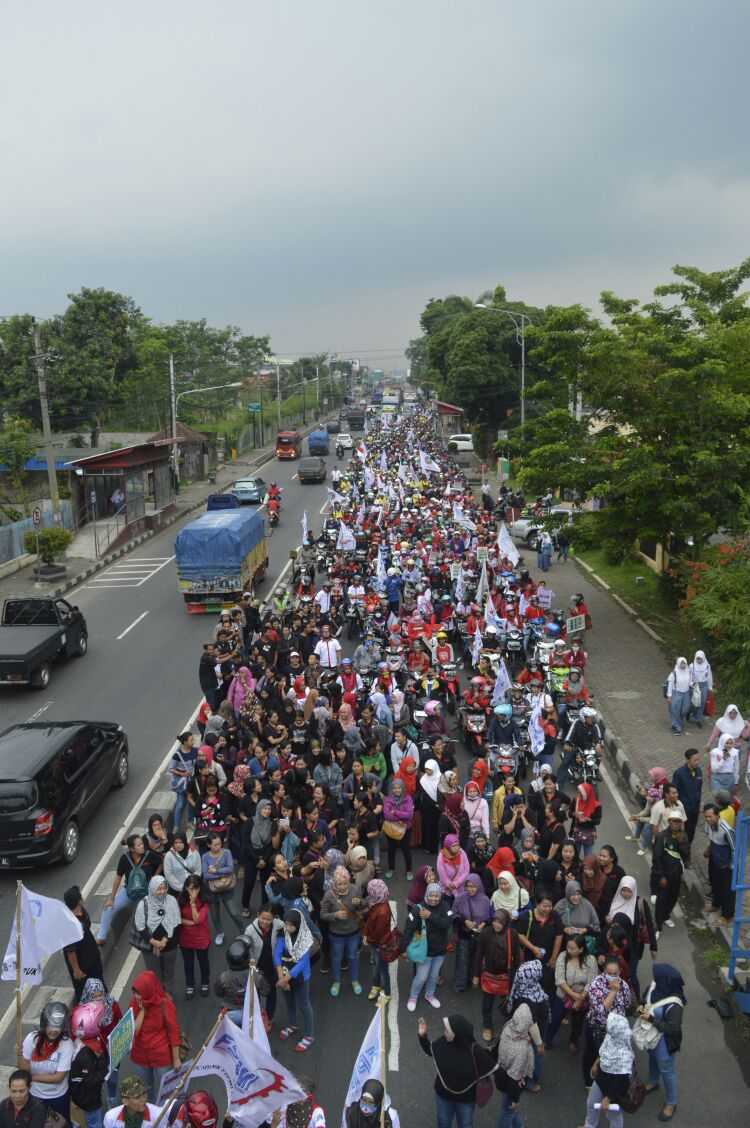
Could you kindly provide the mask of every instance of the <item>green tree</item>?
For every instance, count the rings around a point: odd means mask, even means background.
[[[4,469],[0,474],[0,507],[10,522],[29,515],[29,479],[25,468],[28,461],[36,452],[36,445],[30,440],[29,433],[31,429],[28,421],[9,417],[0,433],[0,464]]]

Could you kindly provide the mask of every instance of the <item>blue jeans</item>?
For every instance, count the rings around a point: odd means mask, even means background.
[[[520,1109],[520,1103],[515,1109],[511,1107],[511,1099],[507,1094],[503,1094],[501,1110],[501,1114],[498,1123],[498,1128],[524,1128],[524,1121]]]
[[[677,1103],[677,1082],[675,1060],[675,1055],[670,1055],[666,1047],[665,1039],[663,1035],[655,1049],[648,1051],[649,1067],[649,1084],[656,1085],[663,1079],[665,1094],[665,1103],[674,1107]]]
[[[447,1100],[436,1093],[435,1097],[437,1109],[437,1128],[451,1128],[455,1116],[457,1128],[473,1128],[475,1103],[464,1102]]]
[[[303,1020],[304,1036],[313,1038],[313,1013],[309,993],[309,982],[300,975],[292,978],[290,989],[282,992],[285,998],[289,1023],[292,1027],[297,1025],[297,1005],[299,1005]]]
[[[382,988],[386,993],[390,993],[390,972],[389,965],[383,958],[379,949],[373,949],[374,958],[373,975],[373,986]]]
[[[171,1066],[155,1067],[145,1067],[131,1062],[131,1068],[137,1075],[147,1086],[147,1100],[151,1103],[156,1103],[156,1100],[161,1082],[162,1077],[172,1068]]]
[[[338,935],[332,932],[330,933],[332,974],[332,981],[338,983],[341,979],[341,965],[345,953],[348,959],[351,979],[353,983],[358,980],[358,966],[360,947],[360,935],[358,931],[347,935]]]
[[[114,915],[129,906],[134,908],[137,903],[129,898],[126,890],[125,881],[123,881],[117,891],[111,908],[105,908],[102,910],[98,935],[98,939],[105,940],[108,935]]]
[[[682,730],[682,722],[686,717],[691,707],[690,702],[690,690],[680,691],[674,690],[672,696],[669,700],[669,710],[671,726],[675,732],[680,733]]]
[[[641,848],[646,849],[651,847],[653,839],[653,833],[650,822],[646,821],[637,820],[633,825],[633,837],[640,840]]]
[[[90,1111],[83,1110],[86,1128],[102,1128],[102,1116],[101,1109],[96,1109],[98,1110]]]
[[[434,996],[438,978],[444,959],[444,954],[432,957],[428,957],[424,963],[416,965],[416,970],[410,990],[410,997],[417,998],[425,985],[425,996]]]
[[[175,799],[174,818],[173,825],[175,830],[181,827],[187,806],[187,792],[175,792]]]

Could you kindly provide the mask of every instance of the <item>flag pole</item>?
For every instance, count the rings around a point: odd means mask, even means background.
[[[21,903],[23,884],[19,879],[17,883],[16,926],[16,985],[15,989],[16,999],[16,1031],[17,1053],[17,1067],[20,1068],[22,1064],[22,1017],[21,994],[21,973],[22,969],[21,958]]]
[[[386,1054],[386,1014],[388,1003],[383,994],[381,993],[379,1002],[381,1014],[381,1067],[380,1071],[381,1075],[380,1079],[384,1091],[381,1105],[380,1128],[385,1128],[385,1116],[386,1074],[387,1067]]]
[[[255,960],[251,960],[250,965],[248,985],[246,989],[249,993],[248,1005],[249,1016],[248,1033],[251,1040],[254,1040],[254,1022],[255,1000]]]
[[[213,1036],[219,1024],[228,1011],[225,1007],[220,1012],[199,1050],[192,1060],[190,1067],[185,1074],[181,1081],[178,1091],[184,1089],[194,1068],[196,1067]],[[162,1108],[150,1128],[157,1128],[166,1112],[172,1107],[173,1099],[168,1099],[167,1103]]]

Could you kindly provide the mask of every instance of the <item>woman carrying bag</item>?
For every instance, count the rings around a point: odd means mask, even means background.
[[[493,1012],[496,1001],[501,1002],[509,996],[515,974],[521,962],[520,947],[517,934],[510,928],[510,914],[501,908],[494,912],[490,926],[483,931],[477,942],[474,955],[472,986],[482,990],[482,1015],[483,1025],[482,1036],[487,1043],[493,1039]]]
[[[646,1095],[658,1089],[660,1080],[664,1082],[666,1102],[658,1117],[661,1122],[668,1122],[673,1118],[677,1105],[676,1056],[682,1045],[682,1017],[686,999],[684,993],[684,981],[680,973],[670,964],[658,963],[653,965],[653,981],[647,993],[645,1005],[639,1009],[639,1016],[633,1033],[637,1046],[639,1037],[638,1028],[650,1024],[661,1036],[648,1046],[649,1070],[649,1081],[645,1088]]]
[[[428,1039],[426,1021],[420,1017],[418,1024],[418,1035],[423,1051],[433,1059],[437,1076],[434,1083],[439,1128],[451,1128],[455,1116],[458,1128],[473,1128],[476,1105],[484,1107],[491,1094],[491,1085],[486,1081],[498,1067],[490,1053],[475,1041],[473,1028],[467,1019],[458,1014],[443,1019],[444,1034],[433,1042]]]
[[[446,901],[442,899],[440,886],[435,882],[427,886],[424,902],[409,909],[400,948],[401,952],[416,965],[407,1005],[409,1011],[415,1011],[419,993],[424,985],[426,1000],[437,1010],[441,1005],[434,993],[448,944],[453,915]]]
[[[158,875],[149,881],[148,894],[136,907],[130,944],[142,952],[146,970],[154,973],[168,994],[172,995],[181,921],[180,910],[176,900],[170,893],[165,877]]]
[[[457,934],[454,964],[453,990],[457,992],[465,991],[469,986],[474,950],[483,931],[487,928],[491,909],[490,901],[483,889],[481,877],[475,873],[470,873],[466,881],[464,891],[455,898],[453,905],[453,913]]]

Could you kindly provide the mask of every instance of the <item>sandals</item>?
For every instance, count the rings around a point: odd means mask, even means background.
[[[293,1034],[297,1032],[298,1028],[297,1026],[287,1026],[279,1032],[279,1038],[284,1041],[288,1040]]]
[[[295,1052],[302,1053],[308,1050],[314,1041],[314,1037],[303,1037],[300,1041],[295,1047]]]

